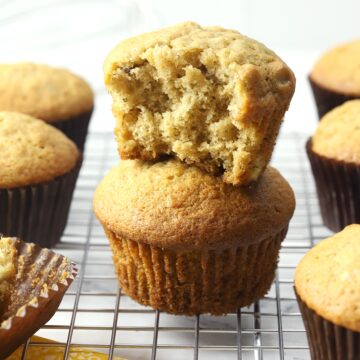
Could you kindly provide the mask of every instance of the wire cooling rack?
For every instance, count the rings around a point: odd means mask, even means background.
[[[95,187],[110,168],[119,161],[112,134],[89,134],[84,162],[75,192],[67,228],[60,244],[56,247],[57,251],[71,258],[78,263],[81,271],[65,296],[56,314],[36,335],[57,341],[65,350],[65,360],[69,355],[69,347],[80,346],[108,354],[108,358],[122,357],[130,360],[139,359],[240,359],[244,360],[279,359],[300,360],[310,358],[305,332],[292,287],[295,267],[304,253],[318,241],[330,234],[322,225],[311,173],[304,149],[305,137],[297,134],[280,136],[272,162],[290,182],[296,194],[297,207],[286,239],[283,243],[276,277],[268,294],[252,306],[240,309],[235,313],[220,317],[204,315],[197,317],[173,316],[138,305],[118,289],[109,247],[101,226],[92,213],[92,198]],[[29,348],[35,346],[52,345],[28,340],[23,349],[21,358],[25,359]]]

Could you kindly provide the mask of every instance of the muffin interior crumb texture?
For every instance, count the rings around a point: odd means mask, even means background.
[[[132,45],[138,50],[135,55],[130,52],[127,57],[120,61],[116,61],[116,52],[108,57],[111,65],[106,83],[114,101],[113,110],[117,120],[117,136],[120,143],[120,153],[123,158],[155,159],[164,153],[174,155],[188,163],[202,167],[214,174],[224,173],[224,181],[235,184],[245,183],[257,178],[269,160],[281,120],[291,98],[294,84],[294,78],[290,70],[276,55],[261,44],[236,32],[219,28],[202,28],[195,24],[187,23],[130,40],[122,45],[125,49]]]
[[[11,296],[11,290],[13,286],[15,280],[16,272],[15,266],[16,250],[12,238],[0,238],[0,320],[6,309]]]

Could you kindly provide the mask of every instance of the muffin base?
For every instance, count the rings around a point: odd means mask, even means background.
[[[330,229],[335,232],[342,230],[346,226],[355,223],[360,223],[360,165],[332,159],[319,155],[312,151],[311,138],[306,142],[306,149],[313,173],[316,185],[320,208],[321,213],[324,224]]]
[[[43,247],[51,247],[59,242],[65,228],[71,203],[73,193],[76,183],[82,162],[82,157],[78,162],[73,170],[68,173],[49,182],[31,186],[27,186],[11,189],[0,189],[0,232],[7,236],[14,237],[18,237],[28,242],[32,242]]]
[[[310,76],[308,78],[312,90],[316,105],[319,118],[319,120],[328,112],[349,100],[360,98],[360,96],[357,97],[338,93],[320,86],[312,80]]]
[[[133,299],[143,305],[172,314],[185,315],[191,315],[205,313],[220,315],[235,311],[239,308],[249,305],[265,295],[271,285],[274,278],[281,243],[287,232],[287,228],[272,236],[256,244],[229,249],[215,250],[186,250],[178,251],[168,250],[121,238],[111,231],[104,228],[112,249],[115,268],[122,290]]]
[[[360,360],[360,332],[356,332],[337,325],[325,319],[309,308],[301,299],[295,289],[295,292],[306,330],[312,360]]]
[[[83,151],[85,146],[89,123],[93,112],[93,108],[91,110],[76,117],[65,120],[49,122],[49,124],[57,128],[70,138],[77,146],[79,150]]]

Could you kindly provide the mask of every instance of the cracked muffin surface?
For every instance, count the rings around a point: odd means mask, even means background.
[[[287,182],[275,168],[267,167],[259,181],[247,187],[237,187],[224,183],[220,177],[215,177],[197,168],[175,160],[171,159],[162,162],[150,163],[134,160],[123,160],[107,174],[96,190],[94,198],[94,210],[99,219],[112,231],[128,239],[164,248],[191,250],[215,249],[249,245],[259,242],[285,228],[294,211],[295,203],[293,191]]]
[[[125,159],[157,159],[164,154],[169,154],[189,164],[193,164],[213,174],[223,174],[224,181],[235,185],[248,183],[257,179],[269,161],[283,116],[288,107],[295,88],[295,78],[288,66],[273,52],[260,43],[232,30],[228,30],[218,27],[202,27],[195,23],[187,22],[123,41],[108,56],[104,65],[105,83],[113,98],[113,111],[117,120],[116,133],[121,157]]]
[[[79,151],[74,143],[61,132],[43,121],[24,114],[13,112],[0,112],[0,189],[9,189],[21,186],[33,185],[52,180],[69,172],[75,167],[80,157]]]

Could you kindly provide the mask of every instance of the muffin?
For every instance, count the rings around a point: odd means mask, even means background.
[[[186,163],[196,165],[214,175],[223,174],[224,181],[235,185],[246,184],[257,179],[269,161],[284,114],[288,107],[295,88],[295,79],[291,70],[277,55],[262,44],[235,31],[216,27],[202,27],[195,23],[187,22],[145,34],[123,41],[109,54],[104,64],[105,84],[113,99],[113,112],[117,121],[116,133],[121,159],[155,160],[166,154],[173,155]]]
[[[306,254],[298,265],[295,274],[295,290],[307,333],[312,360],[358,360],[360,353],[360,255],[360,225],[350,225],[339,233],[321,242]]]
[[[72,197],[82,160],[81,156],[75,144],[65,136],[62,132],[40,120],[26,115],[14,112],[0,112],[0,233],[18,237],[47,247],[53,246],[59,241],[65,227]]]
[[[0,111],[13,111],[27,114],[43,120],[59,129],[75,142],[79,149],[83,150],[86,138],[89,123],[93,109],[94,103],[94,98],[92,90],[84,80],[76,75],[64,69],[51,67],[46,65],[30,63],[18,63],[14,64],[0,64]]]
[[[94,201],[94,211],[103,226],[112,248],[115,267],[122,291],[141,304],[169,313],[190,315],[204,313],[219,315],[235,311],[240,307],[247,306],[263,296],[270,287],[274,277],[280,246],[286,234],[289,221],[292,216],[295,204],[293,192],[286,180],[274,168],[268,167],[258,182],[246,187],[235,187],[222,181],[222,177],[215,177],[195,167],[173,159],[149,164],[138,160],[124,160],[105,177],[96,190]]]
[[[15,269],[16,255],[16,249],[14,245],[12,240],[8,238],[2,238],[0,235],[0,324],[3,315],[7,308],[9,303],[11,291],[14,285],[16,273]]]
[[[354,223],[360,223],[360,100],[352,100],[334,109],[324,116],[319,125],[314,135],[307,143],[307,151],[314,177],[322,216],[324,224],[330,229],[336,232],[341,230],[347,225]]]
[[[43,249],[35,244],[27,243],[15,238],[0,239],[0,255],[5,245],[5,251],[7,267],[11,268],[11,285],[7,292],[8,303],[5,311],[0,319],[0,359],[5,359],[38,330],[54,315],[66,291],[74,279],[77,273],[76,265],[71,260],[48,249]]]
[[[349,100],[360,98],[360,39],[358,40],[344,44],[330,50],[321,56],[314,66],[309,77],[310,82],[318,112],[319,118],[322,118],[327,112]]]

